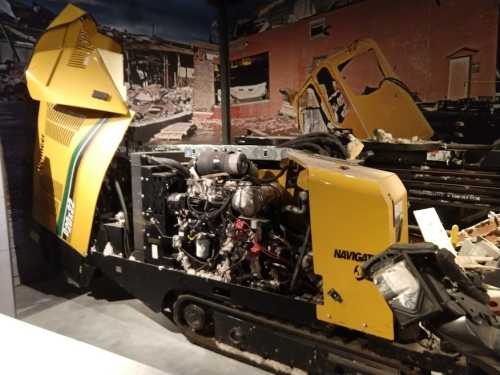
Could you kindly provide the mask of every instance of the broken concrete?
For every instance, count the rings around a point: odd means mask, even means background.
[[[149,143],[158,144],[163,143],[171,141],[179,141],[192,134],[193,134],[196,129],[196,126],[190,122],[178,122],[164,128],[151,139]]]
[[[375,129],[373,135],[370,139],[377,142],[386,143],[412,144],[423,143],[428,143],[429,141],[423,140],[416,136],[412,137],[411,139],[407,138],[398,138],[394,137],[391,133],[386,131],[382,129]]]
[[[476,240],[479,236],[486,239],[493,244],[498,247],[500,247],[500,215],[493,212],[489,213],[488,218],[470,227],[463,229],[459,234],[459,239],[460,243],[469,238]]]
[[[156,121],[162,121],[174,115],[181,113],[190,113],[192,110],[192,87],[181,87],[173,89],[163,87],[160,85],[156,84],[143,87],[136,85],[129,86],[127,93],[131,109],[137,113],[134,119],[134,123],[148,123]]]

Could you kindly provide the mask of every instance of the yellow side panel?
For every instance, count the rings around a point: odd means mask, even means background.
[[[34,52],[26,73],[28,87],[31,97],[36,100],[127,115],[128,111],[127,105],[122,95],[123,89],[115,85],[112,72],[108,71],[108,67],[114,69],[124,69],[120,63],[105,63],[98,48],[92,41],[97,32],[95,25],[91,19],[85,18],[47,31],[36,45]],[[99,37],[100,44],[104,44],[104,39]],[[111,44],[115,50],[116,44]]]
[[[123,55],[119,53],[103,49],[98,49],[99,54],[111,77],[117,89],[120,94],[123,101],[126,102],[127,100],[127,95],[126,88],[124,84]]]
[[[363,139],[373,136],[375,129],[382,129],[400,138],[411,138],[414,136],[424,139],[429,139],[433,133],[432,129],[423,115],[409,94],[398,86],[391,82],[385,81],[379,89],[372,93],[367,95],[355,95],[347,85],[345,87],[346,93],[354,110],[348,113],[341,127],[353,129],[353,134],[357,137]]]
[[[357,267],[371,256],[381,252],[399,240],[405,243],[408,239],[407,224],[406,190],[395,174],[362,167],[338,160],[308,156],[294,152],[289,157],[297,160],[307,169],[307,174],[301,176],[301,184],[309,189],[312,238],[314,266],[315,273],[322,276],[324,304],[317,306],[317,316],[319,320],[353,329],[390,340],[394,339],[393,315],[391,309],[375,286],[369,281],[357,279]],[[401,213],[400,238],[396,238],[397,226],[395,219],[395,212]],[[332,294],[337,294],[341,299],[332,298]]]
[[[123,81],[123,58],[119,44],[98,32],[95,22],[82,10],[69,4],[52,23],[38,41],[26,73],[27,85],[32,98],[40,101],[38,124],[38,134],[34,155],[33,196],[33,216],[36,221],[54,233],[82,255],[87,254],[97,200],[106,171],[134,115],[128,109]]]
[[[72,227],[75,228],[67,241],[70,245],[83,255],[87,254],[97,200],[104,177],[108,167],[132,119],[132,115],[125,117],[117,117],[108,119],[89,146],[83,157],[78,173],[76,177],[74,199],[75,213]]]
[[[33,215],[35,220],[58,236],[83,255],[87,253],[96,203],[100,188],[108,166],[131,120],[131,116],[111,117],[105,113],[61,106],[40,102],[37,143],[35,150],[33,185]]]

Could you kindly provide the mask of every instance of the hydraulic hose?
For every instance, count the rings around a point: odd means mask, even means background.
[[[161,157],[149,156],[146,158],[151,162],[158,165],[165,165],[178,171],[185,177],[190,177],[190,173],[188,168],[183,165],[179,162],[173,159]]]
[[[126,253],[125,256],[129,256],[130,254],[129,236],[130,232],[130,225],[127,208],[124,197],[123,192],[119,183],[118,180],[115,180],[115,187],[118,197],[121,208],[124,215],[124,225],[125,229],[124,244],[124,249]]]

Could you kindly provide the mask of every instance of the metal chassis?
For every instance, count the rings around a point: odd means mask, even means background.
[[[162,312],[173,319],[187,338],[197,344],[277,373],[290,373],[271,363],[279,363],[290,369],[296,367],[311,374],[356,373],[376,375],[387,374],[425,374],[432,369],[447,374],[500,374],[500,364],[489,358],[469,358],[467,365],[463,359],[454,355],[432,354],[424,350],[414,350],[406,346],[371,337],[357,335],[341,328],[328,327],[317,323],[314,304],[273,293],[186,274],[182,271],[113,256],[106,256],[95,251],[87,258],[90,263],[156,312]],[[211,311],[215,329],[214,336],[210,337],[198,334],[182,323],[180,310],[186,302],[196,303]],[[236,327],[245,333],[245,342],[236,344],[230,340],[231,331]],[[220,342],[236,349],[228,351],[221,348]]]

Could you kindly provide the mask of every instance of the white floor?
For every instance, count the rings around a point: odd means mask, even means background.
[[[103,290],[90,294],[81,294],[60,282],[55,282],[32,286],[19,286],[16,291],[17,316],[24,321],[49,330],[84,342],[172,374],[209,375],[232,375],[269,374],[261,370],[191,344],[180,334],[175,332],[175,328],[161,315],[153,313],[139,301],[112,291]]]

